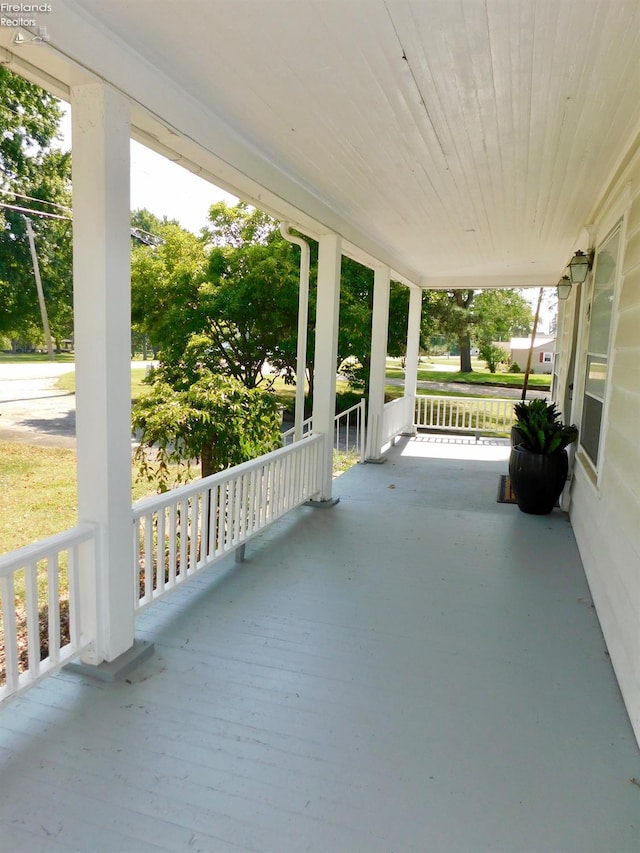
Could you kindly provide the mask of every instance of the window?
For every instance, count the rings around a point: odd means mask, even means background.
[[[553,353],[551,352],[543,352],[540,359],[541,363],[546,364],[551,364],[553,361]]]
[[[587,348],[586,373],[580,439],[580,444],[597,469],[602,428],[602,419],[608,376],[610,339],[621,228],[619,223],[598,250],[596,256],[592,298],[588,308],[589,332]]]

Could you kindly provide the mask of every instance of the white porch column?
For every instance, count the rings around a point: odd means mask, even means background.
[[[374,288],[372,321],[368,419],[367,434],[367,448],[366,455],[367,461],[380,461],[382,445],[381,435],[384,404],[384,388],[385,384],[390,288],[390,271],[388,267],[379,267],[374,270]]]
[[[320,236],[319,247],[315,333],[314,377],[312,422],[313,430],[325,435],[324,470],[322,478],[323,485],[317,500],[321,502],[330,502],[332,498],[332,476],[336,383],[341,261],[341,238],[334,234]]]
[[[405,363],[405,377],[404,396],[415,396],[417,391],[417,384],[420,338],[421,315],[422,305],[422,290],[412,285],[409,289],[410,296],[407,329],[407,339]]]
[[[128,101],[113,89],[100,83],[75,87],[71,92],[73,157],[73,245],[77,421],[78,521],[96,524],[98,540],[95,579],[84,587],[82,596],[84,625],[95,619],[96,648],[82,660],[92,664],[115,660],[134,644],[134,574],[132,552],[131,475],[130,350],[130,124]]]

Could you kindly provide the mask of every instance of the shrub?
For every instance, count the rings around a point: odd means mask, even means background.
[[[192,460],[199,459],[203,477],[260,456],[280,446],[281,413],[278,403],[273,395],[257,389],[249,389],[233,378],[202,371],[198,379],[185,389],[176,389],[160,378],[152,379],[152,391],[138,400],[133,409],[133,427],[140,432],[140,443],[133,458],[139,468],[139,477],[156,483],[161,493],[169,488],[169,464],[179,465],[177,482],[190,479],[190,468]]]
[[[479,350],[479,355],[486,362],[488,370],[492,373],[496,373],[496,368],[499,363],[503,363],[509,360],[509,353],[503,348],[495,345],[489,342],[485,342],[480,345]]]

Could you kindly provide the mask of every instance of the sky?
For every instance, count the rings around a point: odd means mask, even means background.
[[[207,213],[213,203],[223,200],[232,205],[237,202],[237,198],[207,182],[185,169],[132,140],[131,145],[131,209],[145,208],[160,217],[165,216],[178,220],[182,227],[196,234],[207,224]],[[65,150],[71,149],[71,123],[68,105],[60,103],[65,112],[61,125],[62,138],[58,145]]]

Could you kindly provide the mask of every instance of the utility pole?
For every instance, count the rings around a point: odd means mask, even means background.
[[[30,247],[34,272],[43,327],[46,341],[49,360],[54,361],[54,353],[45,302],[35,244],[34,236],[30,219],[25,216],[27,231]]]
[[[530,346],[529,350],[527,364],[523,384],[521,399],[523,402],[526,398],[528,383],[531,367],[533,349],[535,344],[535,339],[544,289],[541,287],[540,289],[534,321]]]

